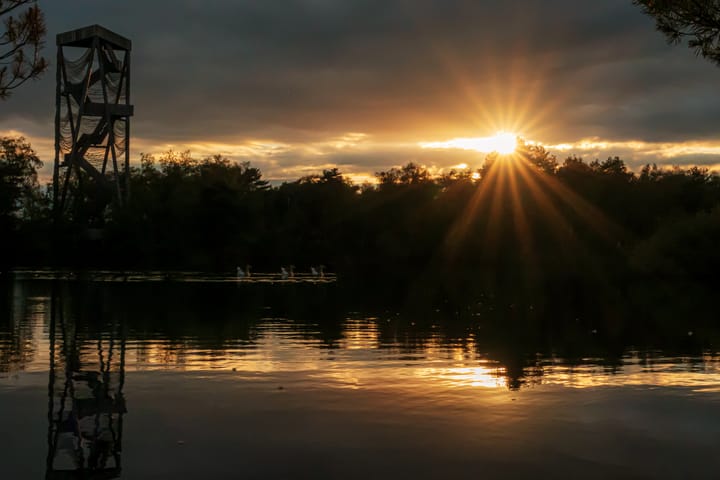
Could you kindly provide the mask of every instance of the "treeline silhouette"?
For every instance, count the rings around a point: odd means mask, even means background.
[[[489,155],[479,170],[455,170],[436,176],[415,163],[377,173],[377,185],[355,185],[336,168],[273,187],[263,179],[260,171],[247,163],[234,163],[219,155],[197,160],[187,152],[142,156],[140,165],[132,169],[130,202],[110,209],[100,218],[93,202],[74,201],[62,224],[54,226],[48,193],[38,186],[16,192],[15,213],[6,207],[1,214],[5,238],[2,259],[5,266],[55,265],[63,267],[189,269],[234,272],[236,266],[252,265],[254,271],[276,271],[292,263],[299,272],[321,263],[344,280],[364,287],[381,284],[383,292],[434,285],[448,295],[476,291],[558,294],[582,303],[599,291],[622,303],[625,285],[663,282],[670,291],[712,288],[720,283],[720,177],[704,168],[659,168],[651,164],[634,174],[619,157],[587,162],[572,156],[561,162],[543,147],[519,142],[515,155]],[[73,197],[84,198],[77,190]]]

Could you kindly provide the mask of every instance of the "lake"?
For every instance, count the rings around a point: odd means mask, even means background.
[[[692,319],[662,325],[662,334],[605,317],[559,315],[530,303],[507,304],[493,296],[479,294],[473,305],[405,299],[394,303],[333,283],[250,283],[218,278],[102,278],[53,280],[42,275],[7,276],[0,283],[0,473],[6,479],[63,478],[182,479],[389,478],[718,478],[720,463],[720,353],[716,328],[692,325]]]

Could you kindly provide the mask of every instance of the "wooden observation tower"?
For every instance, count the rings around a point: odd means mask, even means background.
[[[57,35],[57,74],[55,136],[55,157],[53,183],[53,199],[56,218],[70,217],[74,221],[92,224],[101,223],[106,207],[112,204],[122,205],[127,201],[129,194],[129,166],[130,118],[133,114],[133,107],[130,103],[130,63],[131,41],[98,25],[93,25]]]

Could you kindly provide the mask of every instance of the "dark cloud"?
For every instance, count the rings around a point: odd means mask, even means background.
[[[264,138],[287,142],[309,142],[348,132],[364,132],[383,140],[429,140],[485,134],[498,126],[516,125],[541,141],[560,143],[595,136],[615,140],[677,141],[712,138],[720,128],[717,88],[720,70],[683,49],[668,47],[650,19],[628,0],[581,2],[574,0],[300,0],[245,1],[205,0],[99,2],[95,0],[56,1],[41,0],[52,34],[97,22],[133,40],[133,100],[137,108],[133,134],[170,143],[201,140],[238,141],[244,138]],[[0,129],[14,122],[31,122],[32,135],[51,135],[54,103],[54,74],[24,88],[2,106]],[[50,39],[47,51],[54,58],[54,39]]]

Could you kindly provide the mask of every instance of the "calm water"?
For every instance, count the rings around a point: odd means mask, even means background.
[[[489,299],[469,307],[379,307],[371,302],[349,302],[337,285],[250,285],[231,282],[108,282],[20,280],[0,282],[0,471],[3,478],[121,478],[126,479],[243,478],[720,478],[720,361],[713,331],[667,327],[662,341],[621,331],[611,322],[577,322],[530,332],[518,322],[518,309],[532,310],[533,305],[502,305]]]

